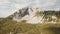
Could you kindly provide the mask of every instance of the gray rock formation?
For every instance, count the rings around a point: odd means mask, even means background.
[[[18,21],[19,23],[19,21],[26,20],[26,23],[33,23],[31,24],[42,23],[49,22],[50,23],[57,22],[58,19],[60,22],[60,17],[59,19],[60,15],[60,11],[45,11],[39,8],[33,7],[26,7],[24,8],[23,8],[17,11],[12,15],[11,16],[13,19],[14,20]]]

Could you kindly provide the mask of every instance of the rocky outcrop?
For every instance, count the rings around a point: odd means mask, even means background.
[[[32,24],[33,22],[36,23],[36,22],[40,22],[42,18],[42,16],[39,16],[38,18],[37,13],[38,13],[43,10],[39,9],[41,8],[31,7],[27,7],[29,8],[23,8],[19,10],[13,14],[13,20],[15,20],[19,22],[19,21],[26,20],[28,24],[29,23],[31,22]]]
[[[23,8],[15,12],[12,16],[13,20],[17,20],[15,21],[19,22],[23,20],[26,20],[26,23],[30,23],[34,24],[39,23],[46,23],[44,22],[48,23],[46,22],[51,23],[55,22],[56,23],[58,19],[59,18],[60,20],[59,16],[60,18],[60,11],[45,11],[39,8],[35,7],[26,7],[24,8]]]

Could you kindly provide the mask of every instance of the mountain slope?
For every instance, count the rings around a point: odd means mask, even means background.
[[[25,20],[27,22],[25,23],[30,23],[34,24],[39,23],[43,23],[47,22],[52,23],[54,22],[55,23],[58,21],[59,23],[60,19],[59,16],[60,18],[60,11],[51,11],[49,10],[45,11],[39,8],[35,7],[27,7],[23,8],[17,11],[12,15],[10,17],[14,18],[12,19],[18,22]],[[59,18],[59,19],[58,19],[58,18]]]

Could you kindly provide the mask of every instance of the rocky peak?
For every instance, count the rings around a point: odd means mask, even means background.
[[[35,15],[36,17],[36,13],[42,11],[40,8],[34,7],[30,7],[26,8],[23,8],[19,10],[13,14],[13,20],[19,21],[24,20],[31,20]],[[38,19],[37,18],[37,20],[38,20]]]
[[[57,16],[59,16],[60,17],[58,14],[60,14],[60,11],[45,11],[39,8],[35,7],[26,7],[24,8],[23,8],[19,10],[14,13],[12,18],[14,19],[12,20],[16,20],[18,22],[24,20],[26,20],[26,23],[30,23],[35,24],[37,23],[48,22],[52,23],[54,19],[55,22],[57,19],[56,15]]]

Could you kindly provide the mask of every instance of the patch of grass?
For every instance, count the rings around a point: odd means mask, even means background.
[[[0,25],[1,23],[0,28],[0,34],[10,34],[10,32],[13,32],[13,34],[19,34],[17,33],[22,34],[42,34],[40,33],[45,34],[60,34],[60,24],[56,23],[58,24],[46,24],[48,23],[40,24],[30,24],[25,22],[27,21],[24,20],[20,22],[17,22],[7,18],[5,19],[0,19]]]

